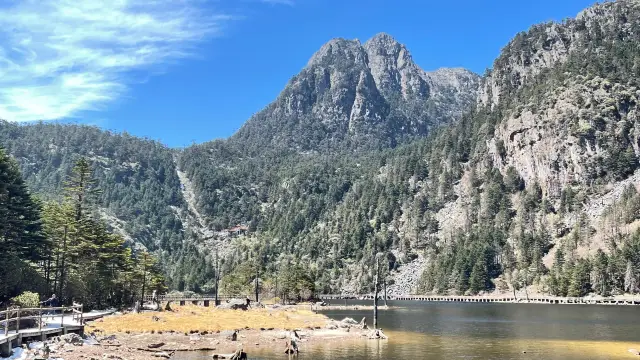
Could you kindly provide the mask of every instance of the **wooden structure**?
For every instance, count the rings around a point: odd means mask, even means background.
[[[113,311],[94,312],[83,313],[83,305],[73,305],[75,306],[50,308],[19,308],[0,311],[0,357],[6,357],[10,355],[12,348],[21,346],[23,342],[27,342],[33,340],[44,341],[48,336],[66,334],[70,332],[74,332],[82,334],[84,331],[84,322],[88,320],[93,320],[104,316],[113,313]],[[36,326],[23,328],[20,323],[24,321],[32,321]]]
[[[156,296],[157,300],[161,303],[166,302],[172,302],[177,303],[181,306],[188,304],[198,305],[207,307],[212,306],[216,306],[223,302],[234,299],[245,299],[247,296],[239,296],[217,295],[217,304],[216,301],[216,294],[207,294],[205,295],[182,296],[172,295],[160,295]],[[145,302],[152,302],[152,295],[147,295],[144,299]]]
[[[562,297],[542,296],[526,298],[516,298],[512,296],[455,296],[433,295],[403,295],[399,296],[389,295],[387,300],[404,301],[433,302],[469,302],[492,303],[522,303],[545,304],[582,304],[605,305],[640,305],[640,297],[636,297],[630,296],[626,297],[606,298],[590,298],[568,297]],[[370,294],[359,296],[352,296],[334,295],[331,294],[327,295],[318,295],[321,300],[341,300],[346,299],[369,300],[373,300],[374,295]]]

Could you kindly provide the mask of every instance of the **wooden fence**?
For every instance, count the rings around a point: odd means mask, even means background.
[[[216,298],[215,294],[195,294],[190,296],[178,295],[158,295],[156,299],[160,302],[165,302],[169,301],[176,302],[184,302],[207,301],[214,301]],[[237,295],[238,296],[224,295],[218,295],[217,298],[220,301],[224,301],[234,299],[243,299],[247,296],[243,296]],[[152,295],[145,295],[144,300],[146,302],[151,302],[153,299]]]
[[[71,312],[71,321],[78,324],[68,324],[71,325],[81,325],[83,320],[83,305],[75,305],[67,307],[57,307],[21,308],[9,309],[4,311],[0,311],[0,322],[4,322],[4,335],[7,336],[9,332],[10,323],[16,323],[16,332],[20,332],[20,320],[37,319],[39,331],[42,329],[43,322],[43,318],[53,318],[60,317],[60,323],[61,327],[64,327],[65,316],[68,318],[68,314],[64,314]]]

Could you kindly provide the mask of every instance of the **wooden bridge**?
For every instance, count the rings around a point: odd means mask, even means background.
[[[233,299],[242,299],[246,297],[244,296],[217,295],[217,304],[215,295],[205,294],[203,295],[197,294],[189,296],[179,295],[160,295],[156,296],[157,301],[161,302],[172,302],[177,303],[181,306],[188,304],[199,305],[207,307],[211,306],[213,303],[213,306],[219,305],[222,302]],[[145,302],[149,303],[153,301],[152,295],[147,295],[143,298]]]
[[[112,313],[114,311],[104,311],[83,313],[83,305],[75,305],[68,307],[44,308],[19,308],[2,311],[0,311],[0,351],[0,357],[5,357],[10,356],[13,347],[19,347],[24,342],[35,340],[42,341],[46,340],[48,336],[66,334],[70,332],[76,332],[82,334],[84,331],[84,322],[90,320],[94,320]],[[34,321],[38,327],[21,328],[21,322],[30,320]]]
[[[469,302],[492,303],[525,303],[548,304],[583,304],[606,305],[640,305],[640,297],[635,297],[629,296],[610,298],[593,298],[571,297],[550,297],[540,296],[519,298],[511,296],[451,296],[429,295],[403,295],[397,296],[387,296],[387,300],[394,301],[444,302]],[[370,294],[358,296],[330,294],[331,295],[318,295],[321,300],[346,300],[350,299],[365,300],[373,300],[374,296]],[[383,295],[379,295],[379,299],[383,299]]]

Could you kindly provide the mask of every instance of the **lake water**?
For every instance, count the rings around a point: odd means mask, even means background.
[[[431,359],[435,360],[466,359],[524,359],[547,360],[621,359],[638,358],[627,351],[631,348],[640,349],[640,307],[630,306],[511,304],[477,303],[425,303],[396,301],[388,304],[396,308],[379,311],[379,325],[391,339],[385,341],[369,340],[354,341],[340,346],[319,344],[309,348],[302,347],[298,359],[337,359],[362,360],[385,359]],[[358,321],[366,315],[369,325],[372,323],[372,311],[360,311],[346,310],[326,312],[329,317],[340,320],[346,317],[352,317]],[[251,359],[269,360],[286,358],[279,349],[266,349],[258,354],[249,354]],[[192,354],[179,359],[203,359],[203,354]],[[349,305],[358,303],[350,300]]]

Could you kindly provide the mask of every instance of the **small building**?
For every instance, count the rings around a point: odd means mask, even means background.
[[[248,227],[244,225],[235,225],[237,226],[227,229],[227,231],[233,236],[237,236],[246,234],[248,231]]]

